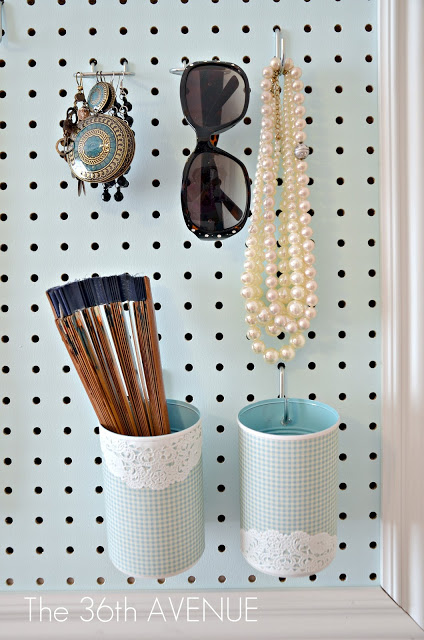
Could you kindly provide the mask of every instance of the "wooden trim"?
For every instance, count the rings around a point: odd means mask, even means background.
[[[178,592],[166,591],[147,593],[128,590],[115,592],[46,592],[3,594],[0,600],[0,616],[2,637],[12,640],[17,639],[36,640],[72,640],[91,637],[112,638],[123,637],[128,640],[144,637],[153,640],[174,637],[192,639],[216,640],[217,634],[224,638],[249,640],[261,637],[271,640],[342,640],[346,639],[365,640],[424,640],[424,632],[379,587],[359,588],[343,588],[330,589],[287,589],[257,592],[253,590],[238,592],[230,590],[195,592]],[[127,606],[136,607],[136,623],[131,612],[124,623],[122,609],[120,621],[116,621],[116,612],[111,622],[82,622],[81,617],[89,617],[84,608],[88,602],[84,597],[94,599],[94,612],[105,597],[104,604],[115,607],[117,602],[123,607],[127,597]],[[235,618],[239,608],[239,597],[243,603],[246,597],[258,599],[249,601],[249,606],[259,608],[248,613],[251,618],[256,618],[257,622],[219,620],[209,607],[205,607],[206,615],[203,623],[202,598],[219,611],[221,597],[225,604],[229,598],[231,612],[230,617]],[[42,595],[44,607],[65,607],[70,614],[64,622],[48,622],[46,610],[44,621],[39,621],[38,599]],[[147,620],[157,597],[166,617],[154,616]],[[191,610],[191,619],[200,618],[199,622],[187,622],[187,597],[198,598],[189,602],[192,607],[200,606],[199,611]],[[173,618],[168,598],[171,598],[175,612],[184,598],[177,623]],[[24,597],[35,597],[33,618],[30,623],[28,602]],[[106,618],[108,610],[100,610],[100,616]]]
[[[424,128],[423,124],[424,92],[421,80],[421,67],[424,54],[424,3],[420,0],[380,0],[379,63],[381,190],[381,243],[383,370],[382,383],[383,410],[382,423],[382,586],[393,599],[414,618],[420,626],[424,626],[424,501],[421,493],[424,483],[424,466],[422,462],[424,451],[424,339],[423,335],[424,301],[424,217],[422,211],[424,195]]]

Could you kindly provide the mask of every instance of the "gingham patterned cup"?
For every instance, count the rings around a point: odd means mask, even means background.
[[[333,408],[318,402],[302,399],[287,399],[289,424],[281,425],[284,409],[284,399],[271,399],[249,405],[241,410],[238,417],[241,507],[241,546],[244,557],[254,568],[264,573],[284,577],[297,577],[314,574],[328,566],[335,556],[337,548],[337,477],[339,416]]]
[[[167,402],[172,434],[152,437],[122,436],[100,427],[100,440],[103,458],[104,488],[108,549],[111,561],[119,570],[134,577],[163,578],[181,573],[197,562],[204,550],[204,516],[201,448],[202,444],[200,413],[193,405],[169,399]]]

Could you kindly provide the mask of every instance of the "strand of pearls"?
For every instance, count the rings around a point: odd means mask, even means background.
[[[246,243],[244,270],[241,279],[243,284],[241,295],[245,299],[247,336],[252,342],[252,349],[255,353],[262,354],[266,362],[273,364],[281,360],[287,362],[295,357],[296,350],[304,346],[305,340],[303,332],[309,330],[310,322],[316,315],[315,306],[317,302],[314,261],[310,209],[306,156],[310,153],[306,145],[304,95],[300,92],[303,88],[301,68],[295,67],[291,59],[287,59],[282,70],[279,58],[273,58],[268,66],[263,69],[260,145],[253,192],[251,222]],[[270,336],[277,338],[283,332],[289,335],[289,342],[277,348],[267,347],[262,339],[262,329]],[[281,162],[283,167],[284,180],[279,213],[274,211],[278,176]],[[285,77],[283,100],[281,105],[279,77],[282,73]]]

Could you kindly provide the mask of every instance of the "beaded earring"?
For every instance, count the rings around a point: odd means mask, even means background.
[[[63,136],[56,144],[57,151],[69,164],[72,174],[78,181],[78,194],[85,190],[84,182],[103,184],[102,199],[106,202],[112,198],[108,190],[116,185],[114,199],[119,202],[124,198],[120,188],[125,188],[130,184],[125,176],[129,172],[135,149],[135,141],[132,129],[133,118],[127,114],[133,108],[127,97],[128,91],[123,85],[123,75],[120,83],[119,96],[122,103],[118,102],[113,82],[106,82],[100,73],[95,75],[97,81],[90,91],[86,101],[82,83],[83,73],[76,74],[78,90],[74,100],[74,106],[67,110],[67,114],[63,124]],[[82,106],[77,108],[78,102],[82,102]]]
[[[247,338],[252,341],[252,351],[262,355],[267,363],[274,364],[279,361],[288,362],[294,358],[297,350],[306,344],[303,332],[309,330],[310,322],[316,315],[315,306],[318,302],[314,262],[310,207],[306,157],[310,151],[306,145],[304,96],[302,92],[301,70],[288,58],[283,65],[280,58],[274,57],[264,69],[261,85],[262,117],[259,154],[253,192],[252,213],[246,246],[241,295],[245,300],[247,331]],[[289,335],[288,343],[269,348],[262,339],[262,328],[271,339],[280,340]],[[277,185],[282,183],[281,205],[275,210]],[[284,78],[283,106],[280,97],[281,89],[279,81],[281,74]],[[283,168],[283,180],[278,179],[281,163]]]

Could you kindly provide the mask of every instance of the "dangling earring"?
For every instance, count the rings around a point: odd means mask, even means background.
[[[108,190],[117,184],[114,199],[119,202],[124,198],[121,189],[128,186],[128,180],[123,176],[129,171],[135,150],[134,132],[130,129],[134,119],[128,114],[132,107],[127,98],[128,91],[123,86],[123,76],[127,74],[125,62],[120,85],[120,96],[122,104],[117,103],[115,88],[113,82],[106,82],[105,77],[99,72],[85,74],[96,77],[96,82],[90,91],[86,100],[82,83],[83,74],[79,71],[76,76],[78,90],[74,99],[74,106],[68,109],[63,125],[63,136],[55,145],[60,156],[67,160],[73,174],[78,180],[78,194],[85,190],[84,182],[103,183],[102,199],[106,202],[112,198]],[[115,77],[115,72],[106,74]]]

